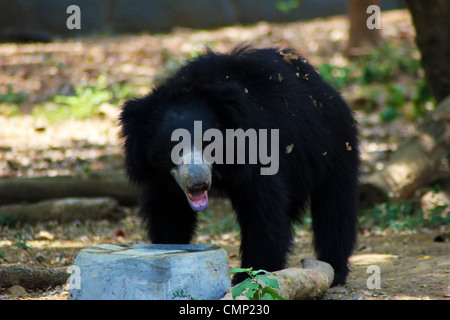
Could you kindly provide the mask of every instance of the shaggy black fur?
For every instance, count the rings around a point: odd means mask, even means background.
[[[284,268],[293,238],[292,223],[300,218],[305,208],[309,203],[313,220],[314,246],[318,258],[331,264],[335,271],[334,285],[345,283],[348,272],[348,259],[354,248],[357,236],[357,199],[359,156],[356,124],[351,111],[338,93],[326,83],[308,62],[291,50],[257,49],[240,46],[228,54],[220,54],[209,51],[189,62],[147,96],[126,102],[121,113],[122,135],[125,139],[126,169],[131,181],[142,188],[141,214],[147,225],[150,240],[154,243],[188,243],[192,238],[196,223],[196,214],[189,205],[185,195],[170,173],[174,165],[170,159],[171,150],[176,142],[170,142],[173,129],[185,128],[192,132],[194,120],[202,120],[203,132],[209,128],[228,129],[280,129],[279,172],[274,175],[260,175],[260,164],[213,164],[212,169],[212,188],[222,189],[231,200],[241,227],[241,246],[242,266],[272,271]],[[235,283],[243,278],[235,278]]]

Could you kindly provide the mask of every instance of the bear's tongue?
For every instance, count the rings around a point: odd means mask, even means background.
[[[202,211],[206,209],[208,205],[208,200],[207,191],[200,191],[202,192],[188,193],[187,194],[187,198],[189,203],[191,207],[194,211]]]

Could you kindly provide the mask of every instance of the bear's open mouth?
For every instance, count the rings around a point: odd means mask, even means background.
[[[205,191],[201,191],[190,193],[186,193],[188,201],[191,207],[194,211],[202,211],[206,209],[208,205],[208,197],[206,189]]]

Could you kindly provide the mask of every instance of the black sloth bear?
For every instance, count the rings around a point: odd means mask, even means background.
[[[194,233],[197,212],[205,210],[208,204],[208,191],[213,188],[223,191],[231,201],[241,228],[241,250],[242,266],[274,271],[284,268],[293,238],[292,224],[300,219],[306,206],[310,205],[315,250],[318,258],[331,264],[335,271],[334,285],[344,284],[348,273],[348,259],[354,248],[357,236],[357,199],[359,158],[356,123],[349,108],[338,93],[322,79],[314,67],[292,50],[262,49],[240,46],[228,54],[221,54],[208,51],[189,62],[145,97],[125,102],[120,118],[126,158],[126,168],[130,181],[141,188],[141,213],[152,243],[189,243]],[[235,276],[233,283],[244,280]]]

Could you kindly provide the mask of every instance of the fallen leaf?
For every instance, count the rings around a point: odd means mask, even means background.
[[[346,149],[349,151],[353,150],[352,149],[351,144],[350,146],[349,142],[344,143],[346,144]]]
[[[125,230],[119,229],[118,229],[115,234],[117,238],[118,237],[126,237],[126,235],[124,231]]]
[[[278,73],[278,81],[281,82],[282,82],[283,78],[282,74],[280,73]]]
[[[294,143],[291,144],[287,146],[286,147],[285,153],[287,154],[291,153],[294,147]]]
[[[298,60],[299,58],[299,56],[293,53],[285,53],[281,51],[280,53],[283,57],[283,60],[291,65],[293,65],[292,60]]]

